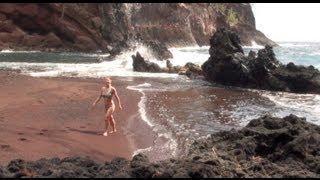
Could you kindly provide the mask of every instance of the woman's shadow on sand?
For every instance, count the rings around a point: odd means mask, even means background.
[[[87,130],[83,130],[71,128],[68,128],[69,131],[77,132],[82,133],[93,135],[99,135],[99,136],[103,134],[100,132]]]

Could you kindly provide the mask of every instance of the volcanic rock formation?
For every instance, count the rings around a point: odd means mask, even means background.
[[[137,52],[136,55],[132,55],[133,63],[133,70],[139,72],[161,72],[163,71],[158,64],[148,61],[147,61],[141,56],[139,52]]]
[[[169,60],[166,61],[167,68],[162,68],[157,64],[153,62],[151,62],[142,57],[138,51],[136,55],[132,55],[133,63],[133,70],[139,72],[145,72],[162,73],[160,72],[169,73],[177,73],[180,75],[185,75],[192,79],[199,78],[203,78],[202,70],[200,66],[190,62],[187,63],[183,66],[173,66]]]
[[[172,53],[168,50],[166,46],[158,41],[148,41],[144,43],[148,46],[147,47],[152,51],[152,53],[157,60],[167,60],[171,58],[173,58],[173,57]]]
[[[0,167],[0,177],[59,177],[63,178],[76,177],[116,177],[153,178],[160,177],[165,178],[180,177],[195,178],[218,177],[314,177],[320,178],[320,127],[307,122],[305,118],[300,118],[296,116],[292,115],[282,118],[277,118],[266,115],[266,116],[256,119],[250,121],[248,125],[240,130],[223,131],[211,135],[209,138],[195,141],[192,145],[187,155],[158,162],[150,162],[147,156],[140,154],[134,156],[132,160],[128,160],[121,158],[114,158],[111,162],[99,163],[88,158],[78,157],[74,157],[45,159],[29,162],[20,159],[12,160],[6,167]]]
[[[255,52],[250,52],[248,57],[245,55],[241,46],[241,42],[239,36],[235,33],[227,29],[221,28],[214,34],[210,40],[209,58],[202,66],[203,73],[207,80],[225,85],[271,90],[296,92],[301,93],[320,93],[320,72],[312,66],[307,67],[301,66],[297,66],[292,63],[285,65],[281,64],[276,58],[272,46],[266,45],[264,49],[260,49],[257,54],[257,58]]]

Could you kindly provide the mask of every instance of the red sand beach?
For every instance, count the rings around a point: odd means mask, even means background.
[[[95,109],[90,110],[91,104],[99,94],[99,90],[102,85],[102,79],[82,78],[38,78],[21,75],[17,73],[9,71],[0,71],[0,97],[1,101],[0,106],[0,164],[5,164],[14,159],[19,158],[27,160],[36,160],[40,158],[44,158],[74,156],[88,156],[98,161],[109,161],[115,157],[131,158],[135,150],[148,147],[152,145],[154,137],[151,129],[140,117],[138,110],[138,105],[141,95],[139,92],[127,89],[128,83],[115,78],[113,80],[113,84],[117,89],[124,109],[121,112],[116,105],[114,116],[116,120],[117,132],[106,137],[102,136],[105,126],[103,118],[104,116],[103,101],[99,102]]]

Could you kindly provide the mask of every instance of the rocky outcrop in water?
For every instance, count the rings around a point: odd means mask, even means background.
[[[207,80],[225,85],[271,90],[296,92],[303,93],[320,93],[320,72],[312,66],[307,67],[297,66],[292,63],[285,65],[281,64],[276,58],[272,46],[266,45],[264,49],[260,49],[257,54],[251,51],[248,56],[245,55],[241,46],[240,47],[241,41],[238,35],[231,31],[222,28],[215,33],[210,40],[209,58],[202,66],[204,74]]]
[[[148,61],[147,61],[141,56],[139,52],[137,52],[136,55],[132,55],[133,63],[133,70],[139,72],[161,72],[163,71],[158,64]]]
[[[176,73],[180,75],[185,75],[192,79],[199,78],[203,78],[202,70],[200,66],[193,63],[188,62],[185,66],[173,66],[171,62],[168,59],[166,62],[167,67],[163,68],[162,68],[157,64],[153,62],[151,62],[142,57],[138,51],[136,55],[132,55],[133,63],[133,70],[138,72],[142,72],[165,73]]]
[[[6,3],[0,5],[0,49],[29,50],[56,51],[87,51],[94,52],[100,50],[104,52],[108,52],[113,56],[127,48],[132,40],[141,42],[156,41],[162,43],[165,47],[176,46],[208,45],[208,39],[218,28],[223,27],[234,30],[240,35],[241,41],[244,45],[250,45],[253,40],[258,44],[275,44],[255,28],[255,21],[251,7],[249,3],[195,3],[191,4],[187,3],[98,3],[35,3],[31,4],[15,3]]]
[[[201,78],[203,77],[203,73],[201,68],[200,66],[190,62],[189,62],[185,64],[185,66],[178,68],[180,67],[176,67],[174,68],[178,69],[178,74],[181,75],[185,75],[192,79]]]
[[[190,178],[223,177],[314,177],[320,178],[320,127],[307,122],[305,118],[300,118],[296,116],[292,115],[282,118],[273,117],[266,115],[266,116],[250,121],[248,125],[240,130],[223,131],[213,134],[206,139],[198,140],[193,143],[187,155],[174,159],[170,159],[158,162],[149,162],[148,157],[142,154],[135,155],[132,160],[128,160],[121,158],[115,158],[110,162],[98,163],[87,158],[79,157],[69,157],[61,159],[57,158],[47,159],[41,159],[37,161],[29,162],[19,159],[14,160],[4,167],[0,167],[0,177],[61,177],[65,178],[72,177],[109,177],[158,178],[186,177]]]
[[[148,41],[144,43],[152,52],[153,56],[158,60],[162,61],[163,60],[169,60],[167,59],[173,58],[173,56],[171,52],[170,52],[166,46],[158,41]]]

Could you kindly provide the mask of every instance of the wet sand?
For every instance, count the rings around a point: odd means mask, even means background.
[[[41,158],[45,158],[73,156],[88,156],[93,159],[100,162],[109,161],[115,157],[131,158],[135,150],[146,148],[152,145],[155,136],[150,128],[140,117],[138,109],[138,103],[141,97],[139,92],[127,89],[129,81],[124,81],[119,78],[113,78],[113,84],[117,89],[124,109],[121,112],[117,107],[114,115],[116,122],[117,132],[106,137],[101,136],[105,129],[104,118],[104,106],[101,100],[94,110],[90,110],[91,105],[99,93],[102,83],[101,79],[85,78],[37,78],[23,75],[9,71],[0,71],[0,155],[0,164],[7,164],[10,160],[18,158],[26,160],[36,160]]]

